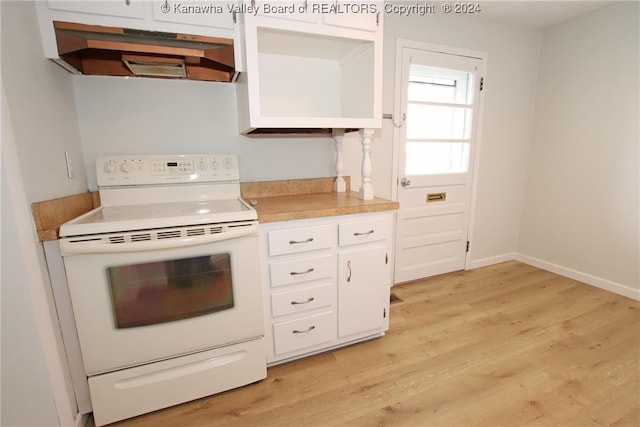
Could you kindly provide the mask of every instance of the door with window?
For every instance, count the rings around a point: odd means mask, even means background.
[[[394,283],[401,283],[465,268],[467,249],[474,159],[479,97],[481,86],[482,59],[439,52],[404,47],[402,51],[401,102],[403,125],[399,128],[397,198],[400,203],[397,219],[395,269]]]

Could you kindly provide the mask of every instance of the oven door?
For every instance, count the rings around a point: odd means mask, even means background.
[[[61,241],[71,297],[86,373],[92,375],[255,339],[264,336],[258,234],[240,235],[234,237],[210,236],[180,240],[171,245],[166,242],[122,243],[118,246],[111,245],[103,251],[75,250],[68,239]]]

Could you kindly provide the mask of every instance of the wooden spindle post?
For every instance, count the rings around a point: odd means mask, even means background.
[[[359,192],[359,198],[363,200],[370,200],[374,198],[374,190],[371,183],[372,167],[370,155],[371,145],[373,141],[374,129],[367,128],[367,129],[360,129],[361,140],[363,152],[362,165],[362,183]]]
[[[334,184],[334,192],[346,192],[346,183],[343,177],[344,167],[343,156],[342,151],[343,145],[343,141],[345,130],[343,129],[332,129],[332,135],[335,142],[336,158],[335,168],[336,170],[336,178]]]

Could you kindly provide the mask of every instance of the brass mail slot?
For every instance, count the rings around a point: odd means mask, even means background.
[[[446,192],[442,192],[440,193],[428,193],[426,197],[426,203],[431,202],[446,201]]]

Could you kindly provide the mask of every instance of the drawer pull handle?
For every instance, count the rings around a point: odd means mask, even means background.
[[[310,297],[305,301],[300,302],[298,301],[291,301],[290,304],[293,305],[302,305],[307,304],[314,301],[315,299],[314,297]]]
[[[347,263],[348,273],[347,282],[349,282],[351,281],[352,271],[351,266],[351,262],[349,259]]]
[[[306,240],[302,241],[297,241],[291,240],[290,239],[289,244],[293,245],[294,244],[300,244],[312,242],[315,239],[311,238],[307,238]]]
[[[370,235],[374,233],[374,230],[372,229],[368,231],[363,233],[359,232],[354,232],[353,235],[356,236],[363,236]]]
[[[294,276],[297,275],[302,275],[310,273],[314,271],[314,268],[310,268],[305,271],[301,272],[290,272],[290,275]]]
[[[292,333],[295,334],[303,334],[308,333],[316,328],[313,325],[311,326],[305,330],[293,330]]]

